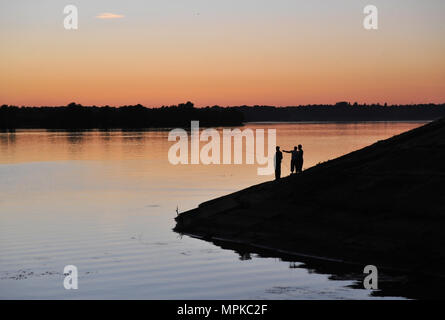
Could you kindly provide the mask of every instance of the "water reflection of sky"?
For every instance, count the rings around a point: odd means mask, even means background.
[[[271,178],[256,176],[256,166],[190,166],[171,166],[167,159],[168,148],[172,143],[167,141],[167,132],[149,131],[143,133],[118,131],[73,133],[67,132],[19,131],[15,133],[0,133],[0,298],[143,298],[158,299],[207,298],[242,299],[247,298],[294,299],[368,298],[368,291],[348,288],[352,281],[330,280],[327,274],[309,273],[307,268],[290,268],[290,263],[274,258],[263,258],[251,253],[250,258],[200,240],[180,236],[172,232],[177,208],[182,211],[195,207],[202,202]],[[286,149],[300,142],[305,146],[307,167],[420,125],[413,123],[376,124],[282,124],[275,126],[278,131],[278,143]],[[78,292],[69,292],[63,289],[63,267],[69,264],[78,265],[80,277]],[[250,124],[254,130],[265,125]]]

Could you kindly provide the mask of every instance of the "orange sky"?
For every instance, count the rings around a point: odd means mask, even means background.
[[[63,105],[73,101],[86,105],[118,105],[139,103],[149,106],[168,105],[190,100],[199,106],[254,104],[287,105],[330,103],[344,100],[371,103],[376,102],[400,103],[445,102],[445,28],[438,10],[445,6],[433,0],[431,6],[418,4],[402,8],[376,1],[380,11],[380,30],[367,32],[362,26],[362,1],[338,1],[343,5],[321,10],[322,2],[315,0],[313,8],[307,5],[300,7],[288,1],[277,1],[276,7],[267,7],[265,2],[254,14],[243,7],[234,13],[221,3],[214,7],[195,0],[196,8],[173,6],[164,8],[158,3],[157,12],[153,13],[141,2],[136,2],[139,8],[134,8],[130,5],[116,4],[111,13],[122,16],[117,19],[95,19],[102,11],[97,3],[93,6],[84,1],[79,1],[80,22],[78,31],[63,30],[63,6],[50,1],[45,4],[42,16],[31,15],[33,7],[29,2],[27,7],[2,4],[0,40],[2,44],[0,71],[0,104],[31,105]]]

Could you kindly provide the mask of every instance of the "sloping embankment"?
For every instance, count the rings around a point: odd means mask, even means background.
[[[300,175],[261,184],[202,204],[196,209],[179,214],[175,231],[213,238],[220,238],[284,250],[347,260],[445,276],[445,118],[309,169]]]

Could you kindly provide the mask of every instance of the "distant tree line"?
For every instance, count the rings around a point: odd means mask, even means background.
[[[195,108],[191,102],[178,105],[158,108],[148,108],[141,105],[115,107],[105,106],[101,107],[91,106],[86,107],[72,102],[68,106],[52,107],[21,107],[4,105],[0,107],[0,128],[5,129],[32,128],[61,129],[110,129],[114,128],[131,129],[173,127],[190,127],[191,120],[199,120],[202,127],[219,126],[238,126],[243,124],[244,120],[242,112],[238,110],[215,107]]]
[[[110,129],[114,128],[131,129],[173,127],[189,127],[192,120],[199,120],[202,127],[226,126],[239,126],[245,122],[264,121],[276,122],[285,121],[393,121],[434,120],[445,116],[445,104],[389,105],[371,104],[372,105],[344,102],[340,102],[334,105],[314,105],[283,107],[265,106],[243,106],[223,107],[217,106],[201,108],[195,108],[192,102],[157,108],[148,108],[141,105],[115,107],[105,106],[101,107],[93,106],[83,106],[72,102],[68,106],[53,107],[21,107],[4,105],[0,107],[0,129],[36,128],[57,129]]]
[[[238,110],[242,112],[246,121],[250,122],[275,121],[378,121],[403,121],[426,120],[434,120],[440,118],[445,117],[445,104],[427,104],[405,105],[397,105],[363,104],[344,102],[340,102],[334,105],[312,105],[288,107],[260,106],[247,106],[231,107],[235,110]]]

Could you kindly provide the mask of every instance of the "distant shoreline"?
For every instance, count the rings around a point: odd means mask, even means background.
[[[337,124],[367,124],[398,123],[411,123],[426,124],[435,120],[389,120],[387,121],[299,121],[282,121],[246,122],[240,125],[228,126],[215,126],[215,128],[238,128],[256,124],[259,125],[305,125],[318,124],[322,125]],[[34,131],[32,132],[132,132],[165,131],[169,131],[176,128],[174,127],[149,127],[145,128],[77,128],[79,129],[71,128],[24,128],[4,129],[0,128],[0,133],[11,132],[17,133]],[[191,127],[184,127],[183,130],[189,131]]]
[[[215,106],[196,109],[191,101],[173,106],[166,106],[159,108],[150,108],[140,105],[115,107],[105,106],[83,106],[72,102],[66,106],[52,107],[21,107],[4,105],[0,106],[0,129],[4,130],[19,129],[54,129],[69,130],[102,129],[106,130],[113,129],[138,130],[152,128],[189,128],[191,121],[199,121],[201,127],[237,127],[249,123],[335,123],[428,122],[445,117],[445,104],[393,105],[392,106],[375,104],[371,105],[362,105],[340,102],[334,105],[312,105],[293,107],[256,106],[235,106],[225,107]]]
[[[327,121],[329,120],[323,121],[253,121],[245,122],[245,124],[338,124],[361,123],[425,123],[435,121],[435,119],[430,119],[426,120],[420,119],[422,120],[355,120],[333,121]]]

